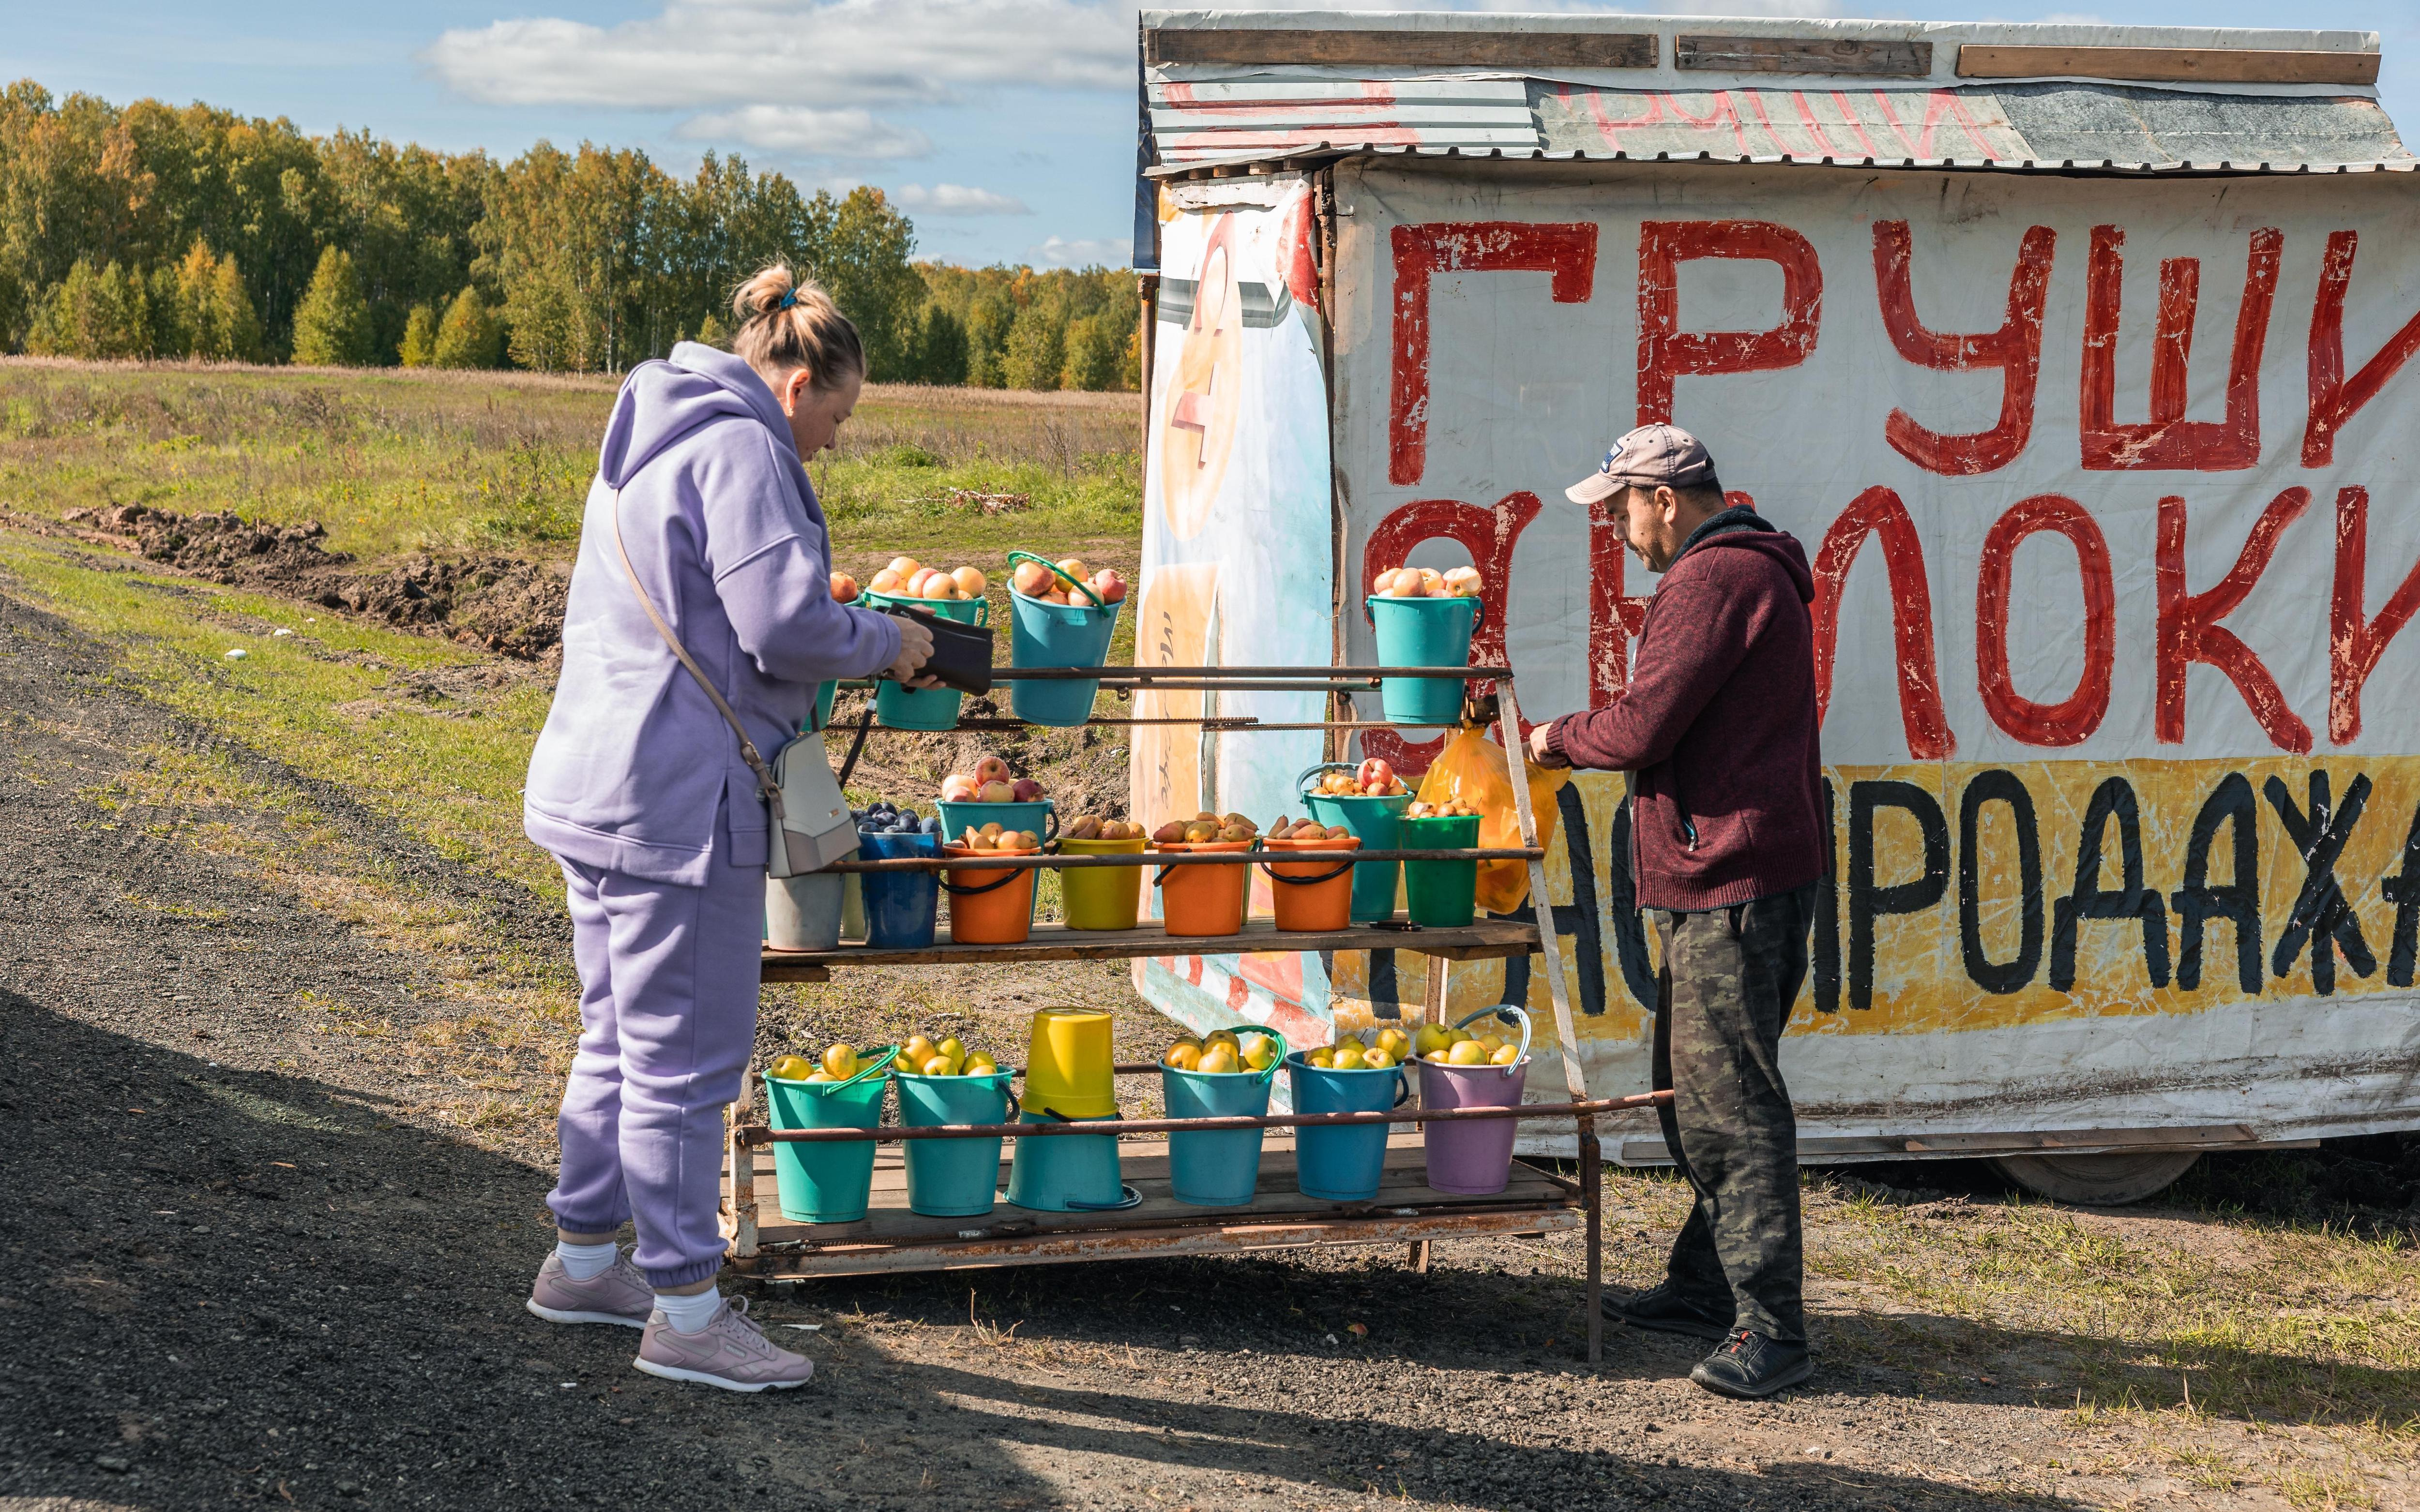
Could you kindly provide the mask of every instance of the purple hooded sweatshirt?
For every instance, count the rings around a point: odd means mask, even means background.
[[[618,494],[622,533],[632,563],[655,606],[740,717],[768,761],[808,719],[818,682],[874,673],[897,659],[900,631],[889,616],[837,605],[830,595],[826,526],[775,395],[743,360],[699,344],[680,343],[668,359],[635,367],[618,393],[588,498],[563,634],[564,661],[552,704],[534,752],[524,795],[525,833],[561,858],[652,881],[703,886],[721,806],[728,804],[729,864],[760,867],[767,861],[766,809],[730,728],[659,637],[633,594],[614,543],[613,515]]]

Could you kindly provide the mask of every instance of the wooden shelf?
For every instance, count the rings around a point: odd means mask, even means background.
[[[1399,1134],[1390,1140],[1379,1196],[1370,1203],[1340,1204],[1304,1196],[1296,1189],[1293,1140],[1272,1132],[1264,1143],[1257,1191],[1250,1205],[1208,1209],[1177,1202],[1170,1193],[1167,1142],[1136,1138],[1119,1144],[1122,1180],[1144,1197],[1137,1208],[1115,1212],[1066,1213],[1018,1209],[1001,1199],[990,1214],[954,1218],[923,1217],[908,1210],[904,1158],[896,1146],[877,1149],[867,1218],[848,1224],[802,1224],[782,1218],[770,1149],[753,1152],[758,1220],[754,1260],[735,1262],[744,1273],[767,1279],[892,1273],[1340,1244],[1416,1243],[1429,1240],[1573,1230],[1584,1222],[1579,1201],[1554,1179],[1516,1161],[1506,1192],[1487,1196],[1454,1196],[1426,1187],[1419,1134]],[[1006,1192],[1014,1143],[1003,1150],[998,1189]]]
[[[1280,932],[1269,919],[1250,919],[1240,935],[1209,937],[1170,936],[1156,921],[1128,931],[1076,931],[1058,924],[1034,924],[1029,941],[1014,945],[954,944],[946,926],[938,931],[934,946],[918,949],[878,949],[855,945],[819,952],[763,951],[763,980],[769,982],[825,981],[831,968],[927,964],[977,964],[1271,952],[1396,949],[1458,962],[1527,955],[1539,949],[1536,926],[1516,920],[1481,919],[1466,927],[1396,931],[1358,925],[1334,932]]]

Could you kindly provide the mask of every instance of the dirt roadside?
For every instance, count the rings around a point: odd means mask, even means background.
[[[442,1066],[421,1071],[342,1028],[348,1018],[411,1027],[455,1011],[429,962],[370,943],[231,863],[167,843],[87,798],[147,746],[214,744],[112,685],[109,650],[0,595],[0,1508],[700,1506],[1210,1508],[1267,1506],[1940,1508],[2139,1504],[2286,1506],[2259,1487],[2211,1491],[2140,1452],[2131,1428],[2079,1426],[2054,1382],[2009,1368],[2046,1342],[1911,1311],[1876,1289],[1833,1281],[1816,1287],[1824,1372],[1812,1390],[1769,1405],[1724,1404],[1687,1385],[1688,1341],[1614,1335],[1599,1371],[1576,1360],[1579,1246],[1568,1241],[1448,1245],[1427,1276],[1408,1275],[1393,1252],[1061,1267],[828,1286],[755,1301],[778,1337],[817,1357],[819,1381],[795,1396],[739,1398],[636,1375],[625,1332],[546,1326],[520,1307],[545,1241],[546,1150],[450,1120],[481,1088]],[[559,921],[521,895],[321,795],[337,822],[502,931],[542,939]],[[1622,1177],[1613,1186],[1607,1269],[1620,1283],[1650,1280],[1680,1207],[1669,1183]],[[926,993],[992,1023],[1067,983],[931,983]],[[798,995],[768,1010],[795,1032],[858,1031],[879,1011],[856,998]],[[1959,1374],[1915,1367],[1913,1353],[1967,1362]]]

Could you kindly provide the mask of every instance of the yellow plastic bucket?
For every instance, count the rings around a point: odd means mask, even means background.
[[[1021,1108],[1032,1113],[1049,1113],[1071,1119],[1116,1117],[1111,1016],[1107,1012],[1068,1006],[1038,1010],[1033,1017]]]
[[[1145,867],[1132,867],[1063,870],[1061,876],[1065,924],[1070,930],[1114,931],[1134,929],[1139,923],[1141,883]],[[1139,855],[1149,842],[1142,837],[1127,840],[1073,840],[1063,837],[1059,841],[1061,853],[1069,856]]]

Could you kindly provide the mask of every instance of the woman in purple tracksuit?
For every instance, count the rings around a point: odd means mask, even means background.
[[[689,342],[630,372],[608,422],[568,594],[562,673],[525,786],[525,833],[560,860],[566,883],[584,1025],[559,1119],[562,1173],[550,1200],[560,1238],[535,1282],[529,1310],[554,1322],[608,1322],[644,1329],[636,1365],[653,1374],[750,1391],[803,1384],[813,1365],[773,1344],[713,1286],[725,1248],[717,1222],[723,1107],[737,1097],[755,1028],[768,843],[768,810],[731,729],[651,623],[629,574],[768,757],[807,722],[821,680],[880,673],[911,680],[932,649],[923,628],[831,600],[826,524],[801,464],[830,444],[861,391],[866,365],[858,333],[821,288],[775,265],[737,292],[732,354]],[[629,1220],[638,1242],[626,1257],[613,1237]]]

